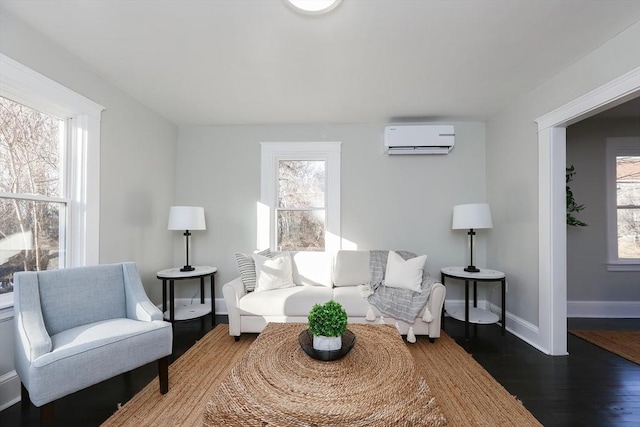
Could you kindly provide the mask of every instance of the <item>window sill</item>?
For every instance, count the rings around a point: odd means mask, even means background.
[[[12,293],[0,294],[0,320],[8,319],[13,318],[14,312],[13,308],[14,300],[14,294]]]
[[[636,261],[632,261],[627,262],[617,261],[607,262],[607,271],[616,272],[640,272],[640,260]]]

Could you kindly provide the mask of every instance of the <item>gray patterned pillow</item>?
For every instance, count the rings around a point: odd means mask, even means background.
[[[255,263],[251,255],[247,255],[242,253],[236,252],[235,254],[238,266],[239,273],[247,293],[254,291],[256,284],[256,278]],[[259,252],[256,252],[257,254],[271,258],[272,256],[270,249],[270,247]]]

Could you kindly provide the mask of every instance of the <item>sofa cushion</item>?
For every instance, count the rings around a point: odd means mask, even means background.
[[[369,251],[361,251],[339,250],[336,255],[333,280],[334,286],[338,287],[349,286],[356,286],[362,284],[370,283],[369,256]]]
[[[253,292],[246,295],[241,298],[238,303],[238,307],[241,315],[274,316],[307,316],[309,312],[315,303],[324,303],[332,299],[333,290],[324,286],[296,286],[291,288],[277,289],[266,292]]]
[[[380,312],[364,298],[362,296],[357,286],[346,286],[334,288],[333,299],[342,305],[349,317],[365,317],[370,306],[371,307],[376,317],[380,317]]]
[[[293,280],[296,285],[332,287],[331,269],[332,261],[332,254],[325,252],[305,252],[290,252],[293,262]]]
[[[235,254],[238,266],[240,276],[245,288],[245,292],[251,292],[255,289],[256,281],[256,276],[255,263],[252,256],[237,252]],[[270,248],[268,248],[256,253],[256,254],[268,257],[271,257],[271,253]]]
[[[256,283],[255,292],[259,292],[268,291],[276,289],[287,288],[295,286],[293,282],[292,273],[292,262],[289,253],[281,253],[270,258],[257,254],[253,255],[256,269]]]

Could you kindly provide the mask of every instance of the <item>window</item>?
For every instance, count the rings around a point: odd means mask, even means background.
[[[607,143],[607,189],[609,258],[608,269],[612,271],[634,271],[640,269],[640,138],[608,138]]]
[[[0,294],[13,291],[12,276],[15,271],[37,271],[64,267],[66,263],[65,250],[65,218],[69,200],[65,197],[62,177],[64,172],[65,139],[66,127],[64,121],[40,111],[32,109],[0,96]]]
[[[12,305],[12,278],[16,271],[49,269],[98,263],[99,191],[99,151],[100,117],[102,107],[3,55],[0,57],[0,308]]]
[[[309,251],[325,251],[325,228],[326,206],[325,194],[326,182],[326,160],[278,160],[278,200],[276,208],[276,239],[275,246],[278,251],[304,250]]]
[[[264,215],[269,218],[262,222],[267,225],[259,233],[264,233],[264,239],[272,249],[279,251],[337,251],[340,247],[340,143],[332,142],[318,143],[262,143],[262,204],[268,208],[264,210]]]

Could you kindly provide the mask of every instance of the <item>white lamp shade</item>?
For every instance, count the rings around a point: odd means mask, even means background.
[[[206,230],[204,211],[204,207],[180,206],[172,206],[170,209],[168,224],[168,230]]]
[[[484,203],[478,204],[467,204],[454,206],[453,215],[452,229],[481,229],[492,228],[492,222],[490,208],[488,204]]]

